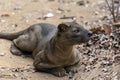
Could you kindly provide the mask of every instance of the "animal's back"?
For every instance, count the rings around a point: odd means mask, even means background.
[[[24,34],[19,36],[18,38],[14,40],[15,45],[20,49],[24,51],[28,51],[31,52],[32,51],[38,46],[42,49],[45,44],[49,41],[50,41],[50,40],[54,35],[57,30],[57,26],[56,28],[54,25],[46,23],[39,23],[41,24],[36,24],[31,26]]]
[[[37,25],[40,25],[41,29],[42,27],[42,32],[41,32],[43,36],[45,36],[49,35],[49,37],[51,33],[55,33],[57,29],[58,28],[54,25],[47,23],[41,23]],[[51,36],[52,36],[52,35],[51,34]]]

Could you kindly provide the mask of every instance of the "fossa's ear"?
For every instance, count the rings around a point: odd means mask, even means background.
[[[69,28],[71,27],[64,23],[62,23],[58,25],[58,31],[60,32],[64,32]]]

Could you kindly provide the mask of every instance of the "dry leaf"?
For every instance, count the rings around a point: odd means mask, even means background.
[[[103,28],[106,34],[110,34],[112,31],[110,25],[106,24],[103,24]]]
[[[120,63],[120,56],[115,56],[114,59],[114,61]]]
[[[10,17],[10,15],[8,14],[2,14],[1,17]]]
[[[104,33],[104,31],[101,26],[97,27],[94,27],[90,29],[92,32],[97,34]]]
[[[120,21],[119,21],[115,23],[112,25],[115,27],[120,27]]]

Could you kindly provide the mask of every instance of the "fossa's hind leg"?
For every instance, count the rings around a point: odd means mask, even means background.
[[[16,47],[14,43],[12,43],[10,48],[10,52],[14,55],[21,56],[23,54],[22,51],[21,51]]]

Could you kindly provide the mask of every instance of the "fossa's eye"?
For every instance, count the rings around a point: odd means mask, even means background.
[[[76,33],[80,32],[80,30],[78,29],[75,30],[72,31]]]

